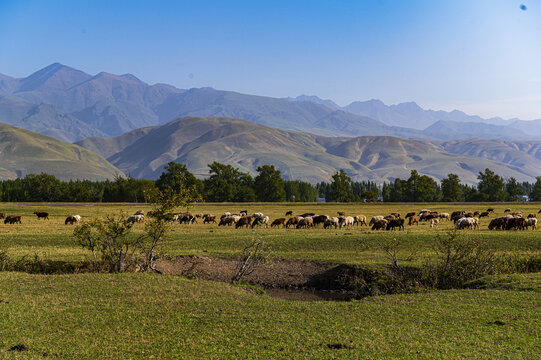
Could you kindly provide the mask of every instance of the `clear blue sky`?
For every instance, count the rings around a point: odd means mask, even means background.
[[[169,83],[180,88],[211,86],[215,88],[279,97],[309,94],[332,99],[343,105],[355,100],[380,99],[389,104],[414,100],[424,107],[449,110],[456,108],[484,116],[520,117],[526,119],[541,118],[541,1],[489,0],[373,1],[195,1],[64,1],[0,0],[0,73],[18,77],[25,76],[53,62],[59,62],[92,74],[104,71],[118,74],[131,73],[149,83]],[[521,10],[520,4],[527,5],[527,11]]]

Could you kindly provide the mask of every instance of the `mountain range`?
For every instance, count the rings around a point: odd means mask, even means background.
[[[467,184],[476,182],[477,173],[488,167],[503,176],[532,182],[541,172],[541,120],[527,121],[497,118],[485,119],[455,110],[450,112],[423,109],[413,102],[389,106],[378,100],[358,101],[342,107],[331,100],[304,95],[293,98],[276,98],[205,88],[179,89],[167,84],[147,84],[130,74],[116,75],[103,72],[94,75],[56,63],[23,78],[15,78],[0,74],[0,122],[56,138],[65,148],[73,142],[97,154],[90,162],[102,169],[71,173],[52,167],[48,168],[66,178],[110,178],[121,172],[139,178],[157,178],[168,161],[182,162],[200,178],[208,175],[207,164],[217,161],[231,164],[253,174],[259,164],[275,164],[287,179],[300,179],[312,182],[327,180],[338,169],[345,169],[352,178],[358,180],[391,181],[397,177],[406,178],[412,168],[440,180],[449,173],[457,173]],[[32,166],[20,167],[26,160],[12,152],[12,158],[2,166],[0,176],[5,178],[42,170],[40,162],[32,162]],[[4,148],[8,149],[19,142],[18,149],[32,148],[34,140],[20,143],[21,137],[5,137]],[[39,134],[25,132],[26,140]],[[74,147],[61,152],[72,155]],[[4,127],[14,133],[15,127]],[[83,160],[81,167],[90,166]]]
[[[130,74],[118,75],[102,72],[93,76],[56,62],[24,78],[15,78],[0,74],[0,121],[72,142],[91,136],[116,136],[138,128],[163,124],[183,116],[207,117],[212,116],[237,118],[280,129],[293,130],[326,136],[391,136],[437,140],[461,139],[474,137],[522,140],[541,139],[541,120],[529,122],[516,119],[504,120],[500,118],[484,119],[455,110],[450,112],[423,109],[413,102],[388,106],[379,100],[357,101],[342,108],[331,100],[324,100],[314,96],[301,95],[295,98],[274,98],[206,88],[179,89],[167,84],[149,85]]]

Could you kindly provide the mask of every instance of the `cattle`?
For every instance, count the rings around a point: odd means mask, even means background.
[[[48,215],[50,215],[46,212],[33,212],[35,213],[32,213],[36,215],[38,220],[43,219],[41,218],[48,220],[49,220]]]
[[[410,226],[414,224],[415,224],[419,225],[420,217],[418,216],[413,216],[409,218],[409,224]]]
[[[6,217],[6,213],[2,213],[4,212],[0,213],[0,219],[5,219]]]
[[[357,215],[355,216],[354,217],[354,225],[362,226],[363,225],[367,226],[366,220],[366,216],[362,215]]]
[[[285,215],[286,216],[292,216],[293,215],[293,211],[290,210],[286,212]]]
[[[252,221],[252,217],[247,216],[243,216],[245,217],[242,217],[236,222],[235,227],[236,229],[240,228],[244,226],[247,228],[251,225]]]
[[[309,228],[314,226],[313,219],[312,217],[306,217],[301,219],[300,219],[296,227],[297,229],[302,228]]]
[[[334,226],[335,230],[339,225],[339,219],[336,217],[332,217],[328,219],[327,219],[324,224],[324,228],[326,229],[330,227]]]
[[[414,212],[410,212],[406,214],[405,218],[409,218],[416,215],[416,213]]]
[[[8,215],[5,217],[4,224],[15,224],[17,223],[22,224],[22,216],[14,215]]]
[[[144,222],[144,215],[130,215],[126,221],[129,223],[140,223]]]
[[[286,219],[284,218],[277,218],[279,219],[275,219],[271,224],[271,228],[274,227],[279,227],[280,225],[285,226]]]
[[[340,216],[345,216],[346,212],[344,211],[337,211],[337,214]]]
[[[450,220],[450,214],[448,213],[441,213],[438,215],[439,219],[443,219]]]
[[[314,227],[317,227],[317,225],[322,224],[326,223],[325,222],[329,217],[328,215],[322,214],[324,215],[319,215],[312,217],[313,219],[313,223]]]
[[[254,218],[252,225],[252,229],[256,226],[266,225],[265,226],[265,228],[268,228],[269,217],[268,216],[264,216],[262,217],[258,217]]]
[[[387,220],[381,219],[374,221],[371,229],[374,230],[382,230],[386,229],[387,224]]]
[[[524,225],[526,229],[531,226],[534,231],[536,228],[537,222],[537,218],[533,217],[525,220]]]
[[[339,225],[340,229],[344,228],[345,226],[346,230],[348,228],[352,228],[354,224],[354,218],[350,216],[343,216],[339,217]]]
[[[301,218],[302,219],[304,218],[301,216],[295,216],[290,218],[289,218],[285,225],[286,228],[289,228],[289,226],[294,225],[296,226],[299,222]]]
[[[203,217],[203,224],[210,223],[216,223],[216,216],[214,215],[208,214],[204,214]]]
[[[395,229],[397,226],[399,230],[404,230],[404,219],[393,219],[387,223],[386,230],[395,230]]]

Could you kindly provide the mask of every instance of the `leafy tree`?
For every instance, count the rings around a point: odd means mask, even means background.
[[[331,197],[332,201],[341,202],[348,201],[351,197],[351,193],[350,189],[351,179],[347,175],[343,169],[339,170],[332,176],[331,189]]]
[[[279,170],[275,169],[274,165],[265,165],[257,167],[258,174],[254,180],[254,187],[258,201],[269,202],[278,202],[285,201],[285,196],[284,183]]]
[[[458,175],[454,174],[448,174],[447,178],[441,180],[442,201],[447,202],[456,202],[464,200],[464,196]]]
[[[249,174],[241,172],[232,166],[215,162],[212,164],[208,165],[210,169],[209,172],[211,174],[209,178],[204,180],[205,198],[208,201],[218,202],[233,201],[255,201],[256,199],[254,188],[253,179]]]
[[[536,181],[530,194],[530,199],[534,201],[541,201],[541,176],[537,176],[536,179]]]
[[[420,176],[416,170],[412,170],[409,178],[406,185],[407,189],[406,196],[406,201],[418,201],[422,202],[435,201],[437,192],[437,184],[435,180],[430,177],[426,175]]]
[[[521,185],[519,184],[515,178],[511,177],[506,181],[505,186],[505,190],[507,194],[507,200],[512,201],[516,201],[519,197],[520,196],[525,194],[525,192]]]
[[[478,188],[478,192],[486,196],[487,201],[504,201],[506,198],[504,179],[487,168],[484,172],[479,172],[478,179],[479,179]]]
[[[198,193],[203,193],[203,182],[195,177],[191,172],[189,172],[185,164],[180,164],[173,161],[164,166],[164,170],[156,182],[156,186],[162,191],[168,188],[175,189],[179,189],[181,185],[179,181],[183,182],[182,186],[187,187],[185,188],[195,187]]]

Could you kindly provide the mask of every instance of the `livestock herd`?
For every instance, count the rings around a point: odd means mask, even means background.
[[[338,211],[337,217],[309,212],[294,216],[292,211],[287,211],[284,217],[279,217],[270,222],[270,218],[261,212],[256,212],[249,216],[247,210],[243,210],[236,213],[226,212],[219,217],[219,223],[216,216],[212,214],[172,213],[165,214],[164,218],[172,223],[189,224],[196,224],[200,218],[203,224],[209,224],[213,223],[219,226],[233,226],[237,228],[276,227],[303,229],[322,227],[326,229],[350,229],[363,226],[371,227],[371,230],[405,230],[406,219],[409,226],[417,225],[421,222],[426,222],[430,224],[430,228],[434,228],[442,221],[452,221],[457,229],[480,229],[480,218],[489,217],[495,211],[492,207],[483,212],[454,211],[450,214],[445,212],[441,213],[427,209],[422,209],[418,212],[408,212],[403,219],[399,213],[392,213],[386,216],[381,215],[373,216],[368,223],[365,215],[347,216],[344,211]],[[529,228],[536,230],[537,226],[537,213],[531,213],[524,217],[521,211],[513,212],[508,208],[503,212],[508,214],[491,219],[488,226],[488,230],[525,230]],[[4,219],[4,224],[22,224],[22,216],[0,213],[0,219]],[[145,214],[143,210],[139,210],[125,220],[130,223],[143,223],[145,219]],[[69,215],[65,220],[66,225],[81,224],[81,215]],[[46,212],[34,212],[38,219],[48,220],[50,215]],[[146,216],[157,216],[153,212],[149,211]]]

